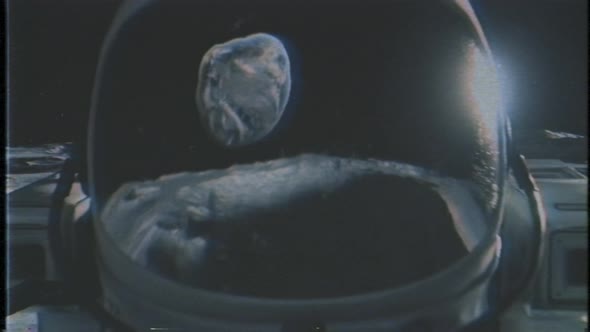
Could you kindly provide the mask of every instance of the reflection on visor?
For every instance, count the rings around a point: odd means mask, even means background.
[[[291,81],[289,57],[282,43],[276,38],[267,34],[260,33],[242,38],[238,38],[212,47],[203,57],[201,63],[196,98],[199,112],[206,129],[215,140],[225,146],[239,146],[254,143],[270,132],[280,119],[289,98]]]
[[[483,237],[488,225],[480,207],[472,198],[472,187],[464,182],[442,177],[410,165],[374,160],[360,160],[314,155],[303,155],[298,157],[231,167],[230,169],[168,175],[153,181],[124,184],[111,198],[103,211],[102,220],[107,231],[123,251],[137,263],[158,274],[194,287],[240,295],[279,298],[307,298],[341,296],[399,286],[425,278],[444,269],[466,255]]]

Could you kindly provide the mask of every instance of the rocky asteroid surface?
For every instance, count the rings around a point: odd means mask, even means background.
[[[291,78],[289,57],[285,48],[279,39],[267,34],[259,33],[225,42],[214,46],[206,52],[201,61],[196,96],[196,102],[203,126],[218,143],[227,147],[237,147],[254,143],[263,138],[274,128],[284,111],[289,98],[291,86]]]
[[[152,181],[127,183],[114,193],[103,210],[101,220],[107,232],[123,252],[140,265],[163,276],[194,287],[243,295],[270,297],[312,297],[337,296],[391,287],[422,278],[446,266],[466,254],[465,239],[469,237],[453,220],[477,221],[477,216],[459,213],[453,206],[461,206],[448,197],[460,187],[413,166],[390,162],[349,159],[316,155],[301,156],[232,167],[227,169],[167,175]]]

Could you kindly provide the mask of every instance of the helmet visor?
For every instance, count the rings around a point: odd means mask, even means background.
[[[401,2],[343,5],[334,16],[333,5],[213,5],[164,2],[146,6],[112,30],[101,59],[90,131],[91,189],[96,200],[95,212],[108,235],[133,261],[162,276],[198,288],[237,295],[276,298],[315,298],[344,296],[403,286],[442,271],[470,253],[493,228],[499,203],[502,163],[501,108],[495,71],[479,31],[469,15],[456,5]]]

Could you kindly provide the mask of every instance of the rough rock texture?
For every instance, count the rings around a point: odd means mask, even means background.
[[[165,176],[153,181],[125,184],[113,195],[105,207],[101,218],[107,231],[124,252],[140,264],[157,273],[192,286],[244,295],[271,297],[312,297],[337,296],[397,286],[428,276],[466,254],[460,231],[452,219],[465,219],[471,222],[478,222],[475,216],[462,217],[450,200],[443,199],[446,185],[435,183],[435,176],[413,166],[379,161],[365,161],[315,155],[304,155],[298,157],[195,173],[183,173]]]
[[[231,40],[225,43],[213,46],[203,57],[199,71],[199,78],[196,96],[197,105],[203,124],[214,139],[224,146],[233,147],[247,145],[258,141],[270,132],[278,122],[287,104],[290,92],[291,82],[289,57],[281,41],[267,34],[261,33]]]

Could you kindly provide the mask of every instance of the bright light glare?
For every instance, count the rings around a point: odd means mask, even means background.
[[[466,48],[465,70],[463,76],[464,95],[468,102],[467,106],[471,114],[471,119],[476,127],[478,144],[481,149],[478,153],[479,162],[475,167],[475,173],[479,180],[489,185],[490,191],[485,199],[489,204],[490,209],[498,205],[498,189],[496,183],[497,171],[495,167],[499,161],[500,142],[499,135],[500,115],[504,112],[501,91],[501,86],[497,71],[491,58],[473,43]]]
[[[486,129],[494,129],[497,121],[498,112],[502,112],[503,108],[502,91],[499,76],[496,67],[489,57],[484,54],[479,48],[472,44],[469,46],[467,58],[467,70],[465,80],[468,98],[470,99],[472,109],[478,111],[480,117],[484,120]]]

